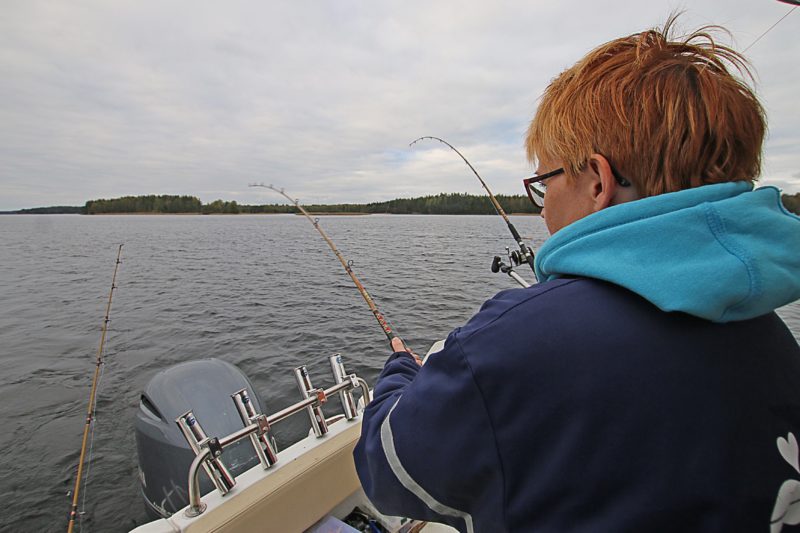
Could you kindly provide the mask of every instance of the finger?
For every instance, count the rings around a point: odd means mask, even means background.
[[[408,350],[403,341],[398,337],[394,337],[391,341],[391,347],[394,351],[395,352],[401,352],[408,351]]]

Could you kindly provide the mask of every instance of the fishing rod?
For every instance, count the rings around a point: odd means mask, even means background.
[[[300,204],[298,199],[294,199],[285,193],[283,188],[278,189],[272,185],[261,184],[250,184],[249,187],[261,187],[270,189],[282,195],[290,201],[309,221],[321,235],[342,265],[352,280],[359,292],[366,302],[378,323],[389,341],[391,346],[392,339],[400,337],[394,332],[393,327],[385,317],[379,310],[371,297],[352,269],[353,261],[347,261],[336,247],[334,243],[321,227],[318,218],[313,219],[307,211]]]
[[[82,443],[77,472],[73,493],[73,498],[71,508],[69,514],[68,533],[72,533],[74,526],[75,520],[78,514],[78,502],[84,461],[85,459],[89,432],[93,422],[96,404],[96,393],[101,369],[104,363],[103,356],[109,321],[110,312],[114,290],[116,289],[116,278],[119,266],[121,262],[120,258],[123,245],[119,244],[112,280],[111,288],[109,292],[99,347],[97,353],[96,358],[94,375],[87,410],[87,414],[83,434]]]
[[[535,274],[534,260],[535,258],[533,250],[525,243],[520,235],[498,201],[485,182],[473,166],[462,153],[451,144],[443,139],[435,136],[423,136],[416,139],[409,144],[410,147],[422,140],[427,139],[435,140],[444,144],[458,154],[478,179],[488,194],[493,206],[498,214],[503,218],[519,248],[509,253],[509,259],[517,266],[523,263],[527,263]],[[492,267],[493,272],[503,271],[508,274],[519,283],[525,287],[530,285],[513,272],[513,267],[504,265],[501,261],[499,257],[495,257]]]

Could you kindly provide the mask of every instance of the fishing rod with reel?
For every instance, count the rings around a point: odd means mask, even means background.
[[[291,198],[282,188],[277,188],[272,185],[266,185],[262,183],[249,184],[250,187],[261,187],[270,189],[280,194],[290,201],[309,221],[320,234],[338,259],[347,273],[350,277],[386,336],[391,347],[393,338],[399,338],[405,347],[405,342],[395,333],[392,325],[379,310],[364,286],[354,272],[352,267],[353,261],[346,260],[330,238],[320,226],[318,218],[312,218],[306,209],[300,204],[298,199]],[[413,353],[406,347],[409,353]]]
[[[514,271],[513,267],[525,263],[529,265],[535,277],[534,261],[535,257],[533,250],[525,243],[496,198],[479,174],[463,154],[451,144],[443,139],[435,136],[423,136],[416,139],[409,144],[410,147],[422,140],[428,139],[438,141],[444,144],[460,156],[480,182],[488,194],[495,211],[504,219],[518,247],[518,250],[511,250],[507,247],[507,256],[510,264],[506,265],[498,255],[494,257],[491,269],[493,273],[502,272],[508,275],[523,287],[527,287],[531,285]]]
[[[121,262],[120,258],[123,245],[119,244],[112,280],[111,288],[109,292],[99,346],[96,357],[94,374],[88,404],[77,471],[74,488],[72,494],[72,503],[69,514],[68,533],[72,533],[78,514],[78,503],[84,464],[90,432],[93,427],[96,407],[96,395],[102,368],[104,364],[103,355],[110,317],[110,312],[114,290],[117,288],[116,283],[117,272]]]

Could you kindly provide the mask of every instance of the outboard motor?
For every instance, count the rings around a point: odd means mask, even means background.
[[[153,518],[167,517],[188,504],[188,472],[195,455],[175,420],[188,411],[192,411],[210,437],[223,437],[243,428],[243,422],[230,395],[246,388],[257,412],[263,412],[262,404],[250,381],[241,370],[229,363],[216,359],[206,359],[178,364],[158,373],[151,379],[142,395],[135,422],[135,432],[138,454],[140,483],[148,514]],[[235,477],[258,464],[259,460],[250,441],[246,439],[225,448],[220,459]],[[200,494],[211,492],[215,487],[203,472],[200,476]]]

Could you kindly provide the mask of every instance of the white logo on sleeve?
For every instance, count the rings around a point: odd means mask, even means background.
[[[771,518],[770,533],[780,533],[784,525],[795,525],[800,523],[800,481],[794,480],[787,480],[780,486]],[[800,474],[800,462],[798,458],[798,443],[793,433],[789,432],[786,439],[780,436],[777,440],[777,446],[781,456]]]

